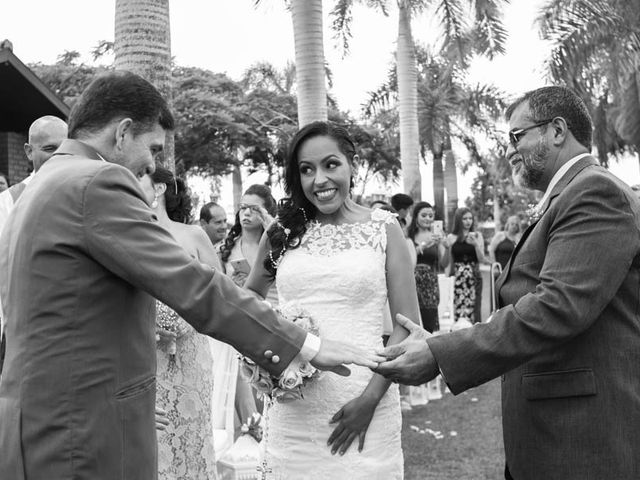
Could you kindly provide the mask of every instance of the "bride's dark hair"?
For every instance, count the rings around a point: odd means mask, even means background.
[[[284,184],[286,197],[281,200],[278,207],[277,221],[272,224],[267,233],[270,242],[271,248],[267,256],[264,260],[264,266],[268,272],[275,276],[280,259],[286,250],[297,248],[300,244],[301,240],[307,229],[307,223],[316,218],[317,208],[306,198],[301,183],[298,156],[301,145],[308,139],[319,136],[325,136],[333,139],[347,159],[353,166],[356,149],[354,144],[345,128],[328,121],[316,121],[305,126],[298,131],[290,142],[284,171]]]

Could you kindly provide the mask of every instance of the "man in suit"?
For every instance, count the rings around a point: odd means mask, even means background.
[[[345,374],[343,363],[357,362],[375,367],[375,359],[341,343],[316,338],[289,322],[282,321],[261,301],[237,288],[226,276],[190,257],[157,222],[146,202],[138,179],[155,168],[155,158],[163,149],[165,132],[173,127],[173,118],[164,100],[152,85],[132,73],[118,72],[97,78],[79,98],[69,118],[69,136],[23,192],[0,239],[0,291],[6,316],[7,353],[0,388],[0,478],[9,480],[72,479],[154,479],[157,475],[157,450],[154,423],[156,356],[155,351],[155,297],[175,310],[200,332],[229,343],[276,376],[297,357],[323,368],[335,367]]]
[[[518,480],[551,479],[602,480],[640,479],[640,321],[638,311],[640,288],[640,204],[632,189],[599,165],[591,155],[592,123],[583,101],[565,87],[545,87],[527,93],[507,110],[510,144],[506,154],[518,183],[545,193],[534,210],[531,225],[524,233],[496,286],[500,307],[487,322],[462,331],[432,337],[403,319],[399,320],[413,332],[406,341],[383,352],[391,359],[376,370],[393,380],[415,384],[424,383],[441,372],[454,395],[502,375],[503,429],[507,467],[504,478]]]

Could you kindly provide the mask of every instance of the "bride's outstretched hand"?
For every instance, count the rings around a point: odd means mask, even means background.
[[[365,438],[367,430],[377,406],[377,402],[372,398],[362,395],[346,403],[330,420],[331,425],[337,423],[327,442],[332,454],[338,453],[342,455],[346,452],[354,440],[358,437],[358,451],[361,452],[364,446]]]
[[[372,352],[365,351],[357,347],[347,343],[326,339],[322,339],[320,349],[316,356],[310,362],[313,366],[321,370],[328,370],[343,376],[348,376],[351,371],[344,365],[351,364],[355,364],[373,369],[377,367],[379,363],[385,361],[385,357]]]

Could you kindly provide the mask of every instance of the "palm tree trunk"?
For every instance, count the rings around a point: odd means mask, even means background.
[[[232,172],[232,185],[233,199],[234,211],[235,213],[238,209],[243,192],[241,166],[239,162],[234,168]]]
[[[458,207],[458,197],[457,172],[455,160],[453,152],[450,146],[444,151],[444,185],[446,192],[447,199],[446,204],[446,218],[448,222],[452,221],[454,217],[455,211]]]
[[[399,11],[398,40],[396,63],[397,67],[400,140],[400,149],[403,183],[405,192],[417,201],[421,199],[422,188],[419,167],[419,138],[417,100],[417,77],[415,51],[411,30],[411,13],[406,0],[398,0]]]
[[[435,219],[445,219],[444,198],[444,193],[445,189],[442,158],[443,158],[443,152],[442,150],[433,153],[433,177],[434,199],[434,203]],[[446,222],[445,225],[448,232],[450,226]]]
[[[138,74],[153,84],[170,104],[172,99],[171,88],[171,52],[169,0],[116,0],[114,49],[115,57],[114,67],[118,70],[125,70]],[[164,153],[164,164],[175,172],[174,153],[174,137],[173,132],[167,132]]]
[[[298,123],[300,127],[315,121],[326,121],[328,117],[327,110],[327,96],[325,80],[325,63],[323,45],[322,10],[322,0],[292,0],[291,4],[294,35],[296,67],[298,114]]]

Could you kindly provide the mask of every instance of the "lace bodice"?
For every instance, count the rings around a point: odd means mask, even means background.
[[[382,310],[387,296],[385,271],[386,251],[386,224],[395,221],[393,215],[383,210],[373,210],[371,220],[363,223],[336,225],[323,225],[316,222],[311,222],[299,248],[287,251],[279,266],[276,278],[281,306],[293,301],[299,303],[319,320],[321,337],[340,338],[343,333],[356,336],[364,347],[378,342],[381,335]],[[347,317],[348,322],[338,320]]]
[[[395,216],[383,210],[374,210],[369,221],[354,224],[328,225],[311,222],[298,248],[287,251],[280,262],[276,279],[282,310],[293,304],[306,310],[318,323],[320,337],[348,341],[369,350],[381,346],[383,311],[387,298],[385,266],[386,261],[387,225],[395,221]],[[327,372],[304,388],[302,400],[273,406],[268,415],[269,433],[267,460],[274,471],[272,478],[320,479],[337,478],[402,479],[402,454],[400,446],[401,421],[397,387],[392,386],[379,404],[367,433],[365,449],[360,454],[354,446],[343,456],[331,454],[326,442],[333,428],[328,421],[343,405],[360,395],[374,374],[367,368],[353,367],[351,376],[345,378]]]

